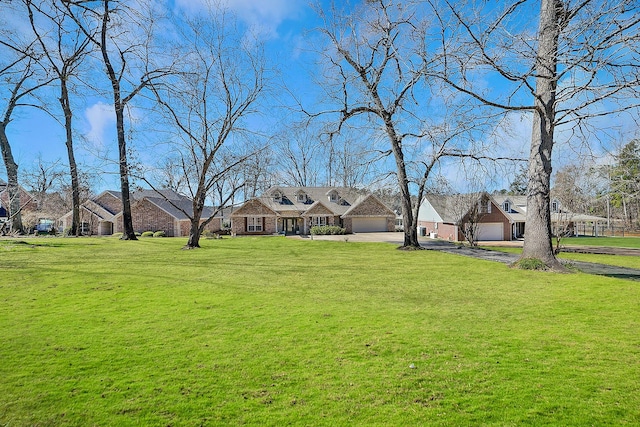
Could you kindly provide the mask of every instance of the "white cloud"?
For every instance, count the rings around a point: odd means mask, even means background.
[[[103,147],[105,144],[105,138],[107,131],[107,129],[112,130],[115,122],[115,113],[112,105],[109,105],[102,102],[99,102],[89,107],[85,110],[85,117],[88,123],[89,129],[85,134],[85,136],[89,141],[98,146]]]
[[[259,33],[264,37],[276,38],[279,25],[285,20],[295,18],[306,4],[303,0],[220,0],[218,3],[223,7],[232,11],[255,32]],[[193,10],[198,8],[208,3],[208,0],[176,0],[176,5],[184,9]]]

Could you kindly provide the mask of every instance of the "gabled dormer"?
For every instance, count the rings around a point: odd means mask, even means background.
[[[296,201],[299,203],[308,204],[313,202],[309,197],[306,192],[305,192],[301,189],[296,192]]]
[[[334,203],[339,203],[340,199],[340,197],[338,191],[334,189],[333,189],[328,192],[327,191],[327,195],[329,202]]]
[[[512,204],[512,203],[509,199],[505,199],[502,205],[502,208],[504,212],[509,213],[511,212]]]
[[[278,189],[275,189],[271,194],[272,197],[274,202],[281,204],[283,203],[283,198],[284,196],[282,192]]]
[[[490,198],[485,194],[483,194],[480,199],[479,198],[478,205],[479,213],[484,214],[490,214],[491,212],[492,203]]]

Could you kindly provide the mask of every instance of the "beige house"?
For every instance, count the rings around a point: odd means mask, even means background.
[[[190,220],[193,210],[191,199],[172,190],[144,190],[131,193],[131,208],[134,231],[140,233],[147,231],[163,231],[167,237],[175,237],[188,236],[190,229]],[[121,192],[108,190],[95,197],[82,203],[80,211],[82,234],[89,235],[109,235],[123,231]],[[69,212],[58,220],[58,226],[61,230],[65,230],[72,226],[72,212]],[[222,230],[222,215],[216,217],[207,225],[206,229],[215,232]],[[215,210],[211,207],[205,207],[202,216],[203,220],[208,218]]]
[[[602,234],[607,226],[608,222],[606,218],[592,215],[576,213],[569,210],[556,198],[551,198],[550,208],[552,233],[555,235],[558,233],[567,233],[570,235],[586,235],[597,236]],[[527,206],[527,196],[502,195],[497,194],[492,196],[496,202],[512,221],[512,236],[515,238],[523,238],[525,234],[525,230]]]
[[[453,241],[464,241],[465,237],[462,228],[473,223],[476,228],[474,237],[479,241],[491,241],[512,240],[512,218],[502,210],[500,205],[488,193],[475,193],[473,194],[451,195],[439,195],[429,194],[423,199],[418,212],[418,225],[421,236],[427,235]]]
[[[232,233],[239,235],[268,234],[309,234],[313,226],[333,225],[345,228],[346,233],[395,231],[396,214],[370,192],[350,188],[332,187],[272,187],[262,196],[249,200],[231,214]]]

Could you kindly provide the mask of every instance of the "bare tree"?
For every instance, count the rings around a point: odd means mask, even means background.
[[[592,190],[596,185],[593,181],[594,171],[590,168],[583,165],[575,164],[569,164],[559,169],[555,174],[551,193],[553,201],[557,201],[559,205],[554,207],[552,202],[551,214],[553,222],[552,231],[554,239],[554,253],[557,255],[561,250],[562,241],[565,237],[569,237],[576,234],[576,225],[574,221],[577,215],[584,214],[593,214],[593,208],[596,196]]]
[[[238,173],[240,182],[244,183],[241,196],[245,200],[256,197],[261,194],[274,185],[279,183],[280,179],[276,169],[277,164],[273,150],[264,150],[252,155],[248,156],[245,162],[243,162]],[[235,204],[233,197],[230,204]]]
[[[356,188],[363,187],[375,180],[383,180],[387,177],[381,177],[376,168],[376,161],[380,156],[380,152],[370,145],[365,133],[343,127],[340,135],[330,134],[328,140],[325,144],[328,148],[327,173],[327,184],[331,186],[341,186],[347,188]]]
[[[638,111],[639,64],[638,45],[640,38],[640,6],[636,0],[541,0],[538,11],[535,3],[521,0],[505,4],[468,2],[453,2],[449,0],[427,0],[441,24],[439,67],[434,68],[433,77],[441,79],[458,92],[465,94],[482,105],[505,111],[528,111],[533,117],[528,173],[526,236],[522,257],[541,259],[551,268],[563,269],[554,255],[551,240],[550,211],[550,181],[552,170],[552,154],[559,128],[565,130],[565,138],[579,138],[588,141],[597,131],[596,120],[601,116]],[[501,81],[500,87],[490,92],[481,81]],[[538,16],[538,29],[532,28],[523,16]]]
[[[428,23],[418,21],[418,16],[423,16],[414,4],[396,4],[387,0],[372,0],[355,8],[351,14],[343,14],[334,7],[329,12],[320,12],[325,24],[321,30],[330,45],[325,51],[327,72],[324,84],[332,105],[336,105],[338,109],[322,112],[337,115],[335,133],[339,133],[347,122],[354,123],[375,133],[369,142],[377,148],[381,160],[391,155],[402,203],[405,248],[420,248],[417,233],[417,201],[422,199],[431,174],[445,157],[481,159],[483,155],[473,132],[483,126],[486,118],[471,119],[475,112],[453,98],[439,99],[437,107],[432,106],[431,87],[424,85],[428,65],[425,33]]]
[[[640,140],[634,139],[618,149],[614,156],[615,163],[612,168],[608,168],[608,175],[611,182],[611,195],[614,206],[622,208],[622,216],[627,227],[637,228],[639,224],[640,214]]]
[[[206,10],[193,17],[184,15],[176,18],[182,20],[176,27],[180,40],[188,41],[181,49],[185,68],[183,72],[152,86],[155,95],[174,131],[175,139],[171,146],[186,177],[186,185],[190,192],[193,202],[191,212],[177,206],[191,220],[189,239],[185,248],[198,248],[201,233],[217,212],[231,200],[236,191],[242,187],[243,182],[236,182],[227,187],[226,197],[219,197],[219,206],[206,218],[202,217],[206,200],[231,172],[248,159],[256,151],[247,149],[255,135],[245,127],[247,118],[257,112],[256,108],[265,88],[265,65],[260,44],[249,40],[247,35],[241,34],[230,14],[209,3]]]
[[[155,177],[154,181],[159,182],[160,188],[173,190],[179,193],[183,192],[185,190],[186,178],[183,173],[183,169],[180,163],[180,159],[176,157],[167,157],[162,160],[155,172]]]
[[[321,178],[320,174],[324,164],[326,164],[324,150],[318,135],[312,135],[307,126],[294,125],[286,131],[277,136],[277,141],[274,145],[277,160],[282,178],[282,183],[289,186],[317,186]]]
[[[42,69],[36,60],[38,54],[35,49],[35,40],[31,39],[25,41],[17,34],[9,29],[4,29],[0,34],[0,72],[2,99],[0,118],[0,147],[7,175],[8,192],[10,203],[9,209],[10,231],[15,232],[24,232],[21,217],[21,207],[18,179],[18,165],[14,158],[8,136],[7,131],[16,110],[25,106],[40,108],[40,103],[33,99],[34,93],[51,82],[51,80]],[[2,15],[9,16],[13,13],[21,13],[11,8],[19,6],[2,4]]]
[[[22,180],[33,195],[37,197],[44,195],[49,192],[60,188],[64,174],[59,160],[53,161],[44,160],[41,154],[36,157],[35,162],[31,167],[24,170],[22,174]]]
[[[155,55],[151,51],[155,35],[154,30],[155,18],[154,11],[149,9],[154,5],[149,3],[148,16],[144,16],[134,6],[118,0],[68,0],[64,2],[69,13],[87,37],[99,51],[111,89],[116,121],[116,130],[118,145],[118,159],[121,193],[123,208],[123,240],[137,240],[132,222],[129,177],[131,171],[128,158],[127,136],[125,132],[125,111],[133,99],[155,80],[171,73],[171,67],[160,66],[154,67],[151,60]],[[94,3],[99,3],[99,7],[92,7]],[[160,57],[159,52],[154,53]]]
[[[73,78],[77,78],[80,65],[89,52],[90,39],[78,28],[59,1],[40,1],[24,0],[28,10],[31,27],[42,52],[41,64],[53,73],[59,86],[59,94],[58,99],[64,119],[63,125],[65,129],[67,154],[71,181],[72,197],[72,225],[69,234],[77,236],[81,235],[80,222],[80,188],[77,165],[75,158],[73,134],[73,114],[71,105],[70,86]],[[42,30],[43,24],[47,30]]]
[[[484,217],[491,212],[491,202],[489,196],[483,192],[477,192],[473,193],[467,193],[451,195],[451,208],[454,214],[453,217],[457,219],[457,225],[469,245],[473,247],[477,246],[481,222]]]

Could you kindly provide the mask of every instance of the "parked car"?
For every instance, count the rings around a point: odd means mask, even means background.
[[[36,225],[34,230],[36,234],[54,234],[55,232],[55,221],[50,219],[40,219]]]

